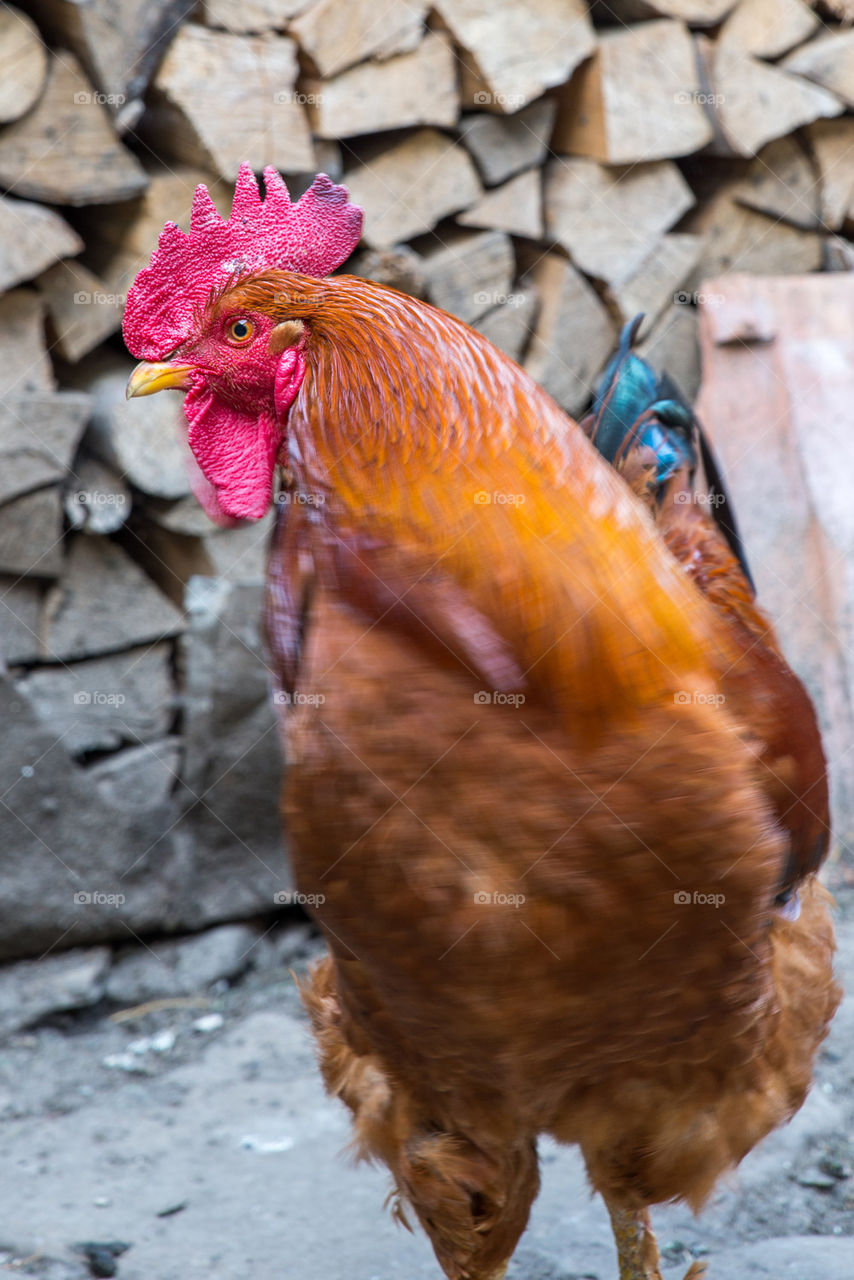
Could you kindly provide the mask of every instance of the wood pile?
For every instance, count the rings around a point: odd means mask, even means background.
[[[8,715],[25,727],[0,756],[0,790],[12,786],[13,810],[0,809],[0,837],[22,871],[0,891],[0,935],[9,953],[22,954],[68,930],[64,944],[141,928],[181,928],[264,908],[286,883],[275,826],[276,751],[256,628],[267,521],[252,529],[213,530],[188,493],[176,396],[124,402],[129,360],[118,333],[125,294],[168,218],[186,225],[193,188],[203,180],[225,214],[240,161],[279,167],[297,196],[318,170],[344,181],[365,211],[364,243],[346,269],[377,278],[455,312],[520,361],[572,414],[582,413],[624,320],[644,310],[643,351],[693,396],[699,384],[697,309],[708,279],[732,271],[772,275],[854,269],[854,32],[848,0],[537,0],[383,0],[223,0],[21,0],[0,10],[0,652],[10,670]],[[132,863],[134,888],[121,911],[72,909],[72,892],[94,878],[108,892]],[[86,805],[105,838],[63,830],[55,805]]]

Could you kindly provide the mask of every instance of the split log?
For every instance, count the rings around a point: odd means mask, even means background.
[[[693,403],[699,387],[701,373],[697,329],[697,311],[692,305],[676,304],[663,312],[649,334],[638,346],[638,353],[650,362],[654,369],[669,374],[689,403]]]
[[[457,231],[444,238],[442,244],[425,255],[423,259],[429,299],[436,305],[469,323],[473,322],[491,308],[504,301],[512,291],[515,262],[512,243],[507,235],[499,231],[470,232]]]
[[[818,16],[803,0],[742,0],[726,19],[717,41],[721,48],[730,47],[741,53],[772,59],[779,57],[809,38],[820,23]]]
[[[40,630],[43,607],[44,585],[40,580],[16,577],[0,578],[0,659],[8,665],[37,662],[41,655]]]
[[[458,216],[457,221],[464,226],[491,228],[507,232],[511,234],[536,240],[542,239],[544,230],[541,170],[537,167],[519,174],[501,186],[489,190],[468,210]]]
[[[4,5],[0,11],[0,125],[16,120],[30,110],[41,94],[47,73],[48,55],[38,29],[29,17],[10,5]]]
[[[160,150],[188,164],[208,169],[225,180],[234,181],[242,162],[248,162],[258,172],[267,164],[286,171],[305,172],[314,169],[314,151],[306,113],[295,88],[298,71],[295,42],[283,37],[239,37],[189,23],[182,27],[167,53],[155,79],[151,98],[152,108],[146,130],[157,137]]]
[[[767,143],[817,119],[838,116],[843,110],[842,102],[826,90],[775,66],[770,66],[727,45],[717,49],[702,41],[701,48],[707,60],[720,133],[713,147],[718,153],[752,157]]]
[[[0,184],[14,189],[15,194],[58,204],[83,205],[128,199],[143,190],[148,179],[136,158],[120,144],[105,106],[72,55],[62,51],[51,56],[45,90],[34,108],[24,117],[7,126],[0,136]]]
[[[514,115],[501,117],[483,113],[464,115],[459,127],[460,138],[472,156],[485,185],[490,186],[502,183],[520,171],[545,161],[557,111],[557,101],[553,98],[543,98]]]
[[[106,284],[77,261],[57,263],[36,281],[47,308],[53,342],[60,355],[69,362],[76,363],[113,333],[120,329],[125,299],[124,295],[111,292]]]
[[[415,125],[455,125],[459,112],[455,58],[449,43],[439,34],[430,34],[411,52],[401,54],[381,63],[367,62],[326,80],[307,79],[298,97],[306,103],[314,134],[325,139],[335,139]]]
[[[822,35],[790,54],[783,63],[785,70],[804,77],[834,93],[849,107],[854,107],[854,29],[841,32],[833,32]]]
[[[644,313],[640,334],[646,337],[663,309],[688,298],[680,289],[696,267],[703,243],[699,236],[680,233],[665,234],[654,243],[650,252],[625,278],[611,282],[608,292],[621,321],[625,323],[639,313]]]
[[[44,657],[64,662],[153,642],[181,632],[183,624],[182,613],[170,603],[145,573],[122,549],[109,539],[72,535],[64,575],[48,594],[41,628]]]
[[[820,188],[813,165],[795,137],[787,136],[767,145],[750,165],[746,174],[735,189],[739,202],[766,214],[806,229],[816,229],[821,225],[820,202]],[[843,123],[835,121],[826,121],[822,124]]]
[[[714,133],[703,104],[694,41],[680,22],[665,20],[602,32],[595,56],[572,78],[563,96],[554,139],[555,150],[588,156],[612,164],[625,164],[688,155],[710,142]]]
[[[44,303],[37,293],[28,289],[16,289],[0,297],[0,395],[11,396],[52,391],[55,387],[55,378],[45,343],[44,324]]]
[[[345,177],[351,199],[365,210],[364,241],[370,247],[384,248],[432,229],[441,218],[471,206],[481,196],[481,188],[471,160],[465,151],[435,130],[423,129],[381,152],[366,162],[347,171]],[[429,181],[422,180],[425,173],[429,174]]]
[[[180,23],[188,17],[193,8],[192,0],[84,0],[27,0],[28,7],[50,43],[69,50],[77,57],[120,129],[133,126],[143,111],[142,98],[151,76]]]
[[[0,507],[0,573],[26,577],[55,578],[62,572],[63,563],[62,549],[63,515],[61,492],[57,485],[23,495]]]
[[[547,253],[535,266],[528,277],[541,298],[540,310],[525,362],[526,371],[572,415],[577,416],[589,402],[595,380],[613,351],[617,334],[607,310],[590,285],[578,271],[558,253]]]
[[[290,24],[289,31],[321,77],[337,76],[340,72],[371,57],[380,59],[414,50],[421,43],[428,6],[427,0],[384,0],[381,16],[378,16],[376,0],[351,0],[343,8],[339,0],[318,0]]]
[[[266,32],[283,31],[290,21],[311,5],[315,0],[241,0],[241,4],[235,4],[233,0],[202,0],[201,9],[205,21],[208,26],[221,29],[233,34],[262,34]]]
[[[518,288],[503,302],[480,318],[475,326],[484,336],[513,360],[520,362],[525,353],[539,304],[539,300],[535,289],[531,287],[524,289]]]
[[[40,487],[64,480],[85,426],[90,406],[89,397],[74,391],[63,391],[53,394],[44,392],[5,396],[0,401],[0,503]]]
[[[545,216],[548,235],[564,247],[581,270],[610,283],[623,279],[641,263],[662,233],[670,229],[694,203],[693,193],[676,166],[666,160],[614,171],[590,159],[579,157],[557,157],[547,166],[545,183]]]
[[[566,81],[578,65],[594,51],[595,37],[585,0],[539,0],[536,6],[520,5],[517,0],[495,0],[485,7],[482,0],[436,0],[435,7],[461,50],[463,100],[481,108],[505,114],[515,112],[550,88]]]
[[[791,273],[805,273],[818,269],[822,256],[821,235],[774,220],[739,203],[737,181],[725,185],[687,220],[686,229],[703,237],[703,244],[693,283],[688,288],[696,288],[703,279],[719,276],[728,271],[773,275]]]
[[[84,246],[83,241],[58,213],[31,202],[0,196],[0,291],[5,290],[38,274],[56,260],[81,252]]]
[[[819,205],[821,222],[828,228],[839,229],[854,201],[854,165],[850,162],[854,151],[854,120],[847,116],[842,118],[815,122],[804,131],[819,173],[820,185],[820,196]]]
[[[622,21],[634,21],[656,16],[678,19],[694,27],[714,26],[721,21],[734,6],[737,0],[608,0],[612,15]]]
[[[113,533],[124,523],[130,513],[132,502],[130,489],[116,472],[87,453],[75,460],[73,473],[67,478],[64,500],[64,509],[72,529],[96,535]]]

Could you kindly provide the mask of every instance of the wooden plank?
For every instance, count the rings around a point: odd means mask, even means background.
[[[848,424],[854,393],[854,274],[770,278],[730,275],[703,286],[725,298],[714,306],[699,308],[703,379],[697,408],[722,462],[761,599],[775,623],[789,661],[805,681],[817,705],[831,772],[831,796],[836,839],[850,843],[854,837],[854,777],[849,764],[854,733],[854,580],[849,569],[854,559],[854,508],[851,503],[849,479],[854,462],[854,437]],[[773,337],[762,344],[718,341],[724,311],[754,306],[758,299],[771,313]]]

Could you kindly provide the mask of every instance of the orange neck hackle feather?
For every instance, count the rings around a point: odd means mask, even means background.
[[[327,517],[398,547],[428,574],[448,573],[510,642],[531,687],[544,690],[577,721],[710,685],[720,648],[704,602],[672,563],[638,504],[576,426],[532,379],[475,330],[432,306],[357,277],[314,278],[273,270],[236,286],[228,301],[306,323],[308,372],[287,424],[302,459],[300,484],[327,492]]]

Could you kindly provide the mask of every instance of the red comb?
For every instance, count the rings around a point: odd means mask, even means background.
[[[195,188],[189,233],[185,233],[172,222],[165,224],[149,266],[138,274],[128,294],[123,326],[126,346],[139,359],[163,359],[188,336],[196,307],[203,306],[213,288],[237,273],[277,268],[322,278],[343,263],[359,242],[362,225],[362,210],[348,202],[347,190],[321,173],[298,201],[292,204],[285,182],[273,167],[264,168],[266,198],[261,200],[257,180],[248,164],[240,167],[229,221],[221,219],[204,184]]]

